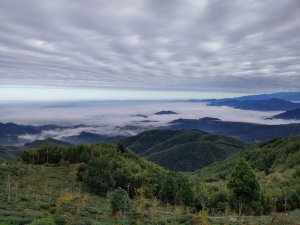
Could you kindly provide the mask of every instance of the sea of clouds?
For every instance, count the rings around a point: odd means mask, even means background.
[[[19,124],[35,125],[54,124],[65,126],[66,128],[43,131],[41,133],[32,135],[26,134],[18,137],[25,142],[40,139],[51,138],[62,139],[63,137],[79,135],[83,131],[99,134],[113,136],[117,135],[130,136],[145,130],[165,126],[170,122],[176,119],[182,118],[187,119],[199,119],[205,117],[214,117],[226,121],[231,121],[246,122],[264,124],[284,124],[296,122],[296,121],[276,119],[270,120],[272,116],[282,112],[278,111],[267,112],[235,109],[230,107],[208,106],[203,102],[173,101],[100,101],[98,102],[69,102],[47,103],[1,103],[0,114],[1,122],[11,122]],[[156,115],[155,113],[164,110],[172,110],[178,114],[166,115]]]

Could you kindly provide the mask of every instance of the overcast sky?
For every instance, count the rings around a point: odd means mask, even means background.
[[[253,92],[300,91],[300,0],[294,0],[172,0],[84,0],[53,0],[49,1],[35,0],[0,0],[0,85],[25,86],[50,86],[93,87],[136,90],[169,90],[236,92],[240,93]]]

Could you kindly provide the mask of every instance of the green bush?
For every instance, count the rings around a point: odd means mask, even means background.
[[[55,224],[58,225],[65,225],[66,223],[65,219],[61,216],[57,216],[55,219]]]
[[[92,222],[90,220],[86,219],[81,219],[79,220],[74,222],[70,225],[92,225]]]
[[[54,220],[52,216],[46,216],[48,217],[37,219],[36,219],[29,224],[31,225],[56,225]]]
[[[0,216],[0,222],[8,223],[10,224],[21,225],[29,223],[34,219],[30,217],[22,218],[24,217],[13,217],[9,216],[11,217],[7,217],[1,218]]]
[[[291,218],[286,214],[282,213],[276,213],[278,214],[274,214],[271,222],[270,225],[297,225],[297,223]]]
[[[299,178],[300,176],[300,167],[299,166],[295,168],[293,175],[295,178]]]
[[[180,223],[187,224],[191,224],[192,219],[193,219],[192,215],[182,215],[178,218],[178,222]]]
[[[112,213],[116,213],[121,211],[122,212],[127,211],[129,208],[129,199],[127,193],[124,189],[120,188],[119,188],[113,192],[111,198],[111,207]]]

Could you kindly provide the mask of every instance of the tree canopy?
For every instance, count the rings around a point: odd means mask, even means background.
[[[256,175],[248,163],[243,159],[241,159],[236,165],[233,170],[228,183],[228,187],[232,192],[234,196],[238,202],[239,206],[239,216],[242,212],[242,209],[243,205],[247,202],[251,202],[259,199],[260,193],[260,188]]]

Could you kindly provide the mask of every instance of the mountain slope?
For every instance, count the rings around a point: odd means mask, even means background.
[[[72,144],[62,141],[51,138],[46,138],[48,139],[40,140],[36,140],[30,143],[26,143],[24,146],[32,148],[33,147],[40,147],[44,145],[52,145],[65,146],[69,146]]]
[[[137,135],[130,137],[127,138],[121,141],[122,143],[133,151],[137,154],[140,154],[144,152],[148,149],[156,145],[161,143],[165,140],[169,139],[173,135],[177,133],[177,131],[173,131],[161,129],[162,130],[153,130],[142,132]]]
[[[6,147],[0,146],[0,159],[9,160],[14,160],[20,157],[23,152],[26,148],[22,146],[17,146],[19,147],[13,146],[4,146]]]
[[[29,224],[101,224],[105,225],[118,224],[116,219],[112,216],[110,200],[108,197],[103,197],[87,191],[86,185],[78,180],[76,174],[78,170],[79,164],[70,164],[66,167],[53,164],[49,165],[38,165],[12,162],[10,163],[0,163],[0,180],[6,182],[0,182],[0,224],[14,224],[18,225]],[[166,170],[154,164],[134,155],[130,152],[124,153],[117,152],[115,145],[108,145],[103,144],[92,146],[85,146],[88,150],[92,149],[98,152],[100,157],[107,157],[114,163],[119,165],[117,170],[113,169],[108,172],[116,174],[121,171],[132,169],[133,176],[138,175],[141,180],[145,175],[149,181],[150,174],[152,180],[158,181],[160,176],[163,176]],[[127,224],[131,224],[135,221],[140,224],[145,224],[143,217],[138,217],[137,213],[126,212],[126,217],[124,213],[124,220]],[[162,218],[164,210],[160,212],[156,212],[153,220]],[[7,185],[11,185],[10,194],[12,198],[8,201]],[[175,211],[172,216],[175,225],[180,223],[176,221]],[[129,206],[134,210],[133,200],[129,200],[133,203]],[[137,187],[131,183],[130,189]],[[50,152],[56,151],[54,147]],[[20,184],[16,189],[15,184]],[[137,182],[140,180],[135,176]],[[145,221],[150,219],[145,217]],[[116,183],[118,187],[121,185]]]
[[[280,93],[264,94],[252,95],[244,96],[236,98],[234,99],[245,100],[262,100],[276,98],[282,99],[288,101],[300,101],[300,92],[278,92]]]
[[[297,109],[288,111],[287,111],[283,113],[275,115],[273,118],[280,119],[287,119],[296,120],[300,120],[300,108]]]
[[[146,131],[133,137],[128,138],[122,141],[123,144],[138,154],[171,170],[178,171],[193,171],[217,161],[221,161],[232,154],[238,152],[246,146],[243,142],[230,138],[221,136],[213,135],[197,130],[182,130],[178,131],[170,130],[152,130],[150,131]]]
[[[247,100],[233,99],[229,99],[213,100],[208,103],[208,105],[213,106],[227,106],[239,109],[246,110],[268,111],[270,111],[293,110],[299,108],[300,108],[300,103],[298,103],[292,102],[277,98],[271,98],[273,99],[255,100]]]
[[[0,123],[0,135],[7,134],[15,134],[13,135],[22,134],[34,134],[39,132],[43,130],[48,130],[62,128],[61,126],[55,125],[46,125],[38,126],[24,125],[20,125],[12,123]]]
[[[40,126],[22,125],[11,123],[0,123],[0,145],[17,145],[24,144],[18,137],[19,135],[32,134],[38,134],[42,132],[42,131],[46,131],[50,130],[66,128],[56,125],[44,125]]]
[[[74,144],[94,144],[100,142],[115,142],[123,138],[122,136],[108,136],[97,134],[86,132],[82,131],[79,135],[65,137],[61,140]]]
[[[282,171],[294,168],[300,165],[300,135],[295,137],[285,138],[277,138],[267,142],[261,143],[257,145],[251,146],[229,157],[222,162],[218,163],[212,164],[195,172],[196,175],[204,177],[210,177],[214,176],[219,178],[223,178],[228,176],[233,167],[240,158],[245,158],[255,170],[264,172],[268,174],[273,172]]]
[[[180,119],[170,122],[168,128],[171,129],[197,129],[214,134],[227,136],[240,139],[248,143],[255,143],[263,141],[269,140],[276,137],[286,137],[291,136],[300,135],[300,124],[271,125],[258,124],[241,122],[237,122],[223,121],[216,118],[203,118],[199,119]]]
[[[295,137],[285,138],[278,138],[273,140],[249,147],[231,156],[219,163],[215,163],[196,171],[192,175],[192,179],[200,185],[205,185],[208,190],[211,190],[215,187],[225,187],[222,191],[226,192],[226,185],[234,167],[241,158],[247,160],[255,172],[260,184],[263,198],[267,197],[270,200],[266,201],[268,207],[273,207],[278,211],[282,211],[300,208],[300,136]],[[286,224],[283,221],[281,224]]]

